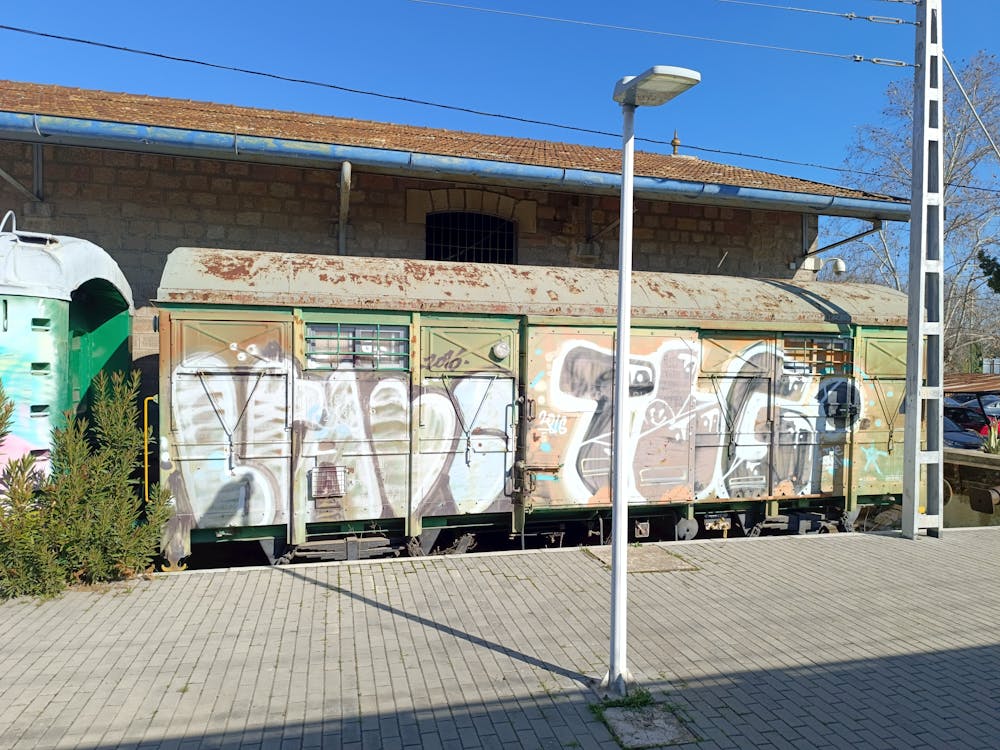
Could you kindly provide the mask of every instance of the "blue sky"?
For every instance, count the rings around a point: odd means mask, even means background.
[[[604,131],[621,132],[621,111],[611,98],[614,81],[656,65],[675,65],[700,70],[703,83],[663,107],[639,111],[636,134],[669,141],[676,128],[684,144],[841,166],[857,125],[879,121],[885,87],[894,80],[912,81],[913,70],[810,54],[786,52],[496,14],[403,0],[305,1],[285,4],[201,2],[182,0],[152,4],[108,0],[94,3],[47,1],[6,6],[4,24],[377,92]],[[4,53],[3,78],[360,118],[615,147],[621,140],[244,75],[44,39],[0,30]],[[910,23],[898,25],[710,0],[626,0],[616,3],[591,1],[467,0],[468,5],[603,24],[837,54],[913,61],[915,28]],[[996,51],[1000,19],[1000,0],[943,0],[943,39],[946,54],[955,66],[980,50]],[[775,5],[914,20],[912,4],[882,0],[760,0]],[[823,170],[689,151],[703,158],[845,185],[849,178]]]

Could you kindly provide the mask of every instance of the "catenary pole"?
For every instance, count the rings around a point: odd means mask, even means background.
[[[904,434],[903,535],[913,540],[921,529],[933,536],[940,536],[943,529],[943,272],[944,170],[943,147],[944,120],[942,83],[944,74],[941,28],[942,0],[918,0],[915,61],[908,303],[907,355]],[[926,444],[921,443],[921,422],[926,422]]]

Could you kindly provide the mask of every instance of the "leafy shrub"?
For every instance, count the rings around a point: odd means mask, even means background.
[[[987,427],[987,432],[984,438],[982,447],[985,452],[992,454],[1000,454],[1000,420],[994,418],[990,418]]]
[[[5,467],[0,484],[0,554],[0,599],[26,595],[51,596],[64,587],[63,572],[49,543],[46,531],[46,509],[37,496],[38,475],[34,465],[34,457],[29,454],[12,461]]]
[[[22,595],[53,595],[69,583],[94,583],[128,578],[148,569],[155,557],[161,529],[170,513],[168,494],[153,486],[148,503],[143,502],[138,476],[143,448],[143,436],[138,424],[139,373],[100,375],[93,381],[92,422],[69,415],[66,427],[53,431],[50,477],[42,477],[35,471],[31,455],[11,462],[4,472],[0,508],[0,598]],[[0,388],[0,440],[9,432],[11,413],[8,400]]]

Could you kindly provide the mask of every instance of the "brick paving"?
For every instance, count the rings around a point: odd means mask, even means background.
[[[617,748],[617,741],[589,709],[598,699],[588,683],[607,669],[609,572],[599,560],[582,549],[537,552],[192,572],[92,590],[72,591],[52,601],[13,600],[0,607],[0,748],[199,750],[203,748]],[[641,685],[674,709],[697,740],[677,747],[702,750],[730,748],[998,748],[1000,741],[1000,528],[948,531],[942,540],[859,534],[664,544],[698,569],[629,575],[629,665]]]

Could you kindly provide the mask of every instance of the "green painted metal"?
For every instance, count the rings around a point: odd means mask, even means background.
[[[101,322],[98,318],[89,322],[96,327],[89,330],[80,330],[76,327],[81,321],[72,319],[70,325],[74,328],[71,343],[71,380],[73,401],[84,402],[95,377],[102,371],[107,373],[127,370],[131,364],[129,337],[131,330],[131,316],[128,311],[122,311]]]
[[[191,529],[191,543],[213,543],[221,541],[254,541],[266,539],[284,538],[287,532],[286,525],[262,525],[261,526],[196,529]]]

